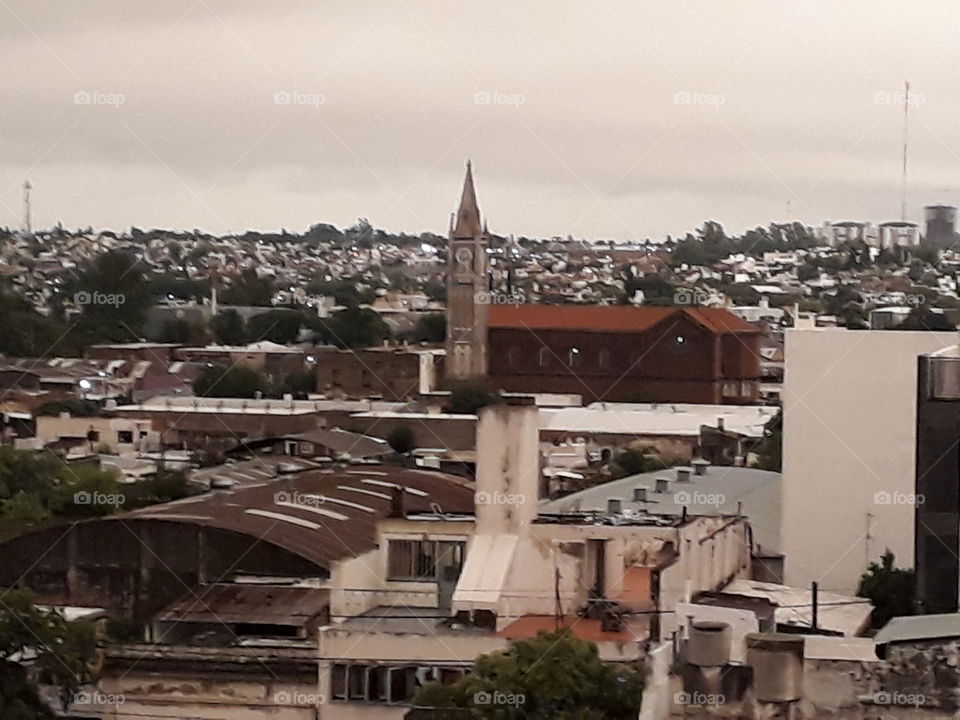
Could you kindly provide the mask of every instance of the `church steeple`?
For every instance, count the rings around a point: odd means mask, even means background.
[[[485,223],[482,223],[475,190],[471,164],[468,160],[459,209],[452,219],[448,246],[447,285],[447,323],[445,377],[450,381],[485,375],[487,368],[487,333],[489,301],[487,246],[489,241]]]
[[[466,172],[460,204],[457,214],[454,228],[452,232],[452,238],[473,238],[481,234],[483,230],[474,184],[471,163],[468,159],[466,166]]]

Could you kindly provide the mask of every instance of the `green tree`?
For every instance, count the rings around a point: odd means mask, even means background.
[[[764,425],[763,438],[758,447],[759,459],[757,465],[759,469],[782,472],[782,431],[783,413],[782,409]]]
[[[203,345],[207,339],[206,327],[201,323],[192,321],[185,318],[173,318],[166,321],[160,331],[159,341],[165,343],[192,344]]]
[[[121,251],[112,251],[98,256],[80,270],[75,281],[66,284],[68,296],[81,310],[81,315],[75,326],[72,336],[80,347],[103,342],[128,342],[138,340],[141,336],[147,310],[153,299],[145,279],[146,269],[133,253]]]
[[[871,562],[860,580],[857,592],[857,596],[867,598],[875,605],[871,618],[873,627],[880,628],[894,617],[914,615],[914,571],[895,567],[895,556],[888,548],[881,557],[881,563]]]
[[[268,386],[264,378],[256,371],[243,365],[237,365],[229,367],[213,365],[204,368],[193,384],[194,393],[198,396],[204,397],[227,398],[255,398],[258,392],[262,394],[266,392]]]
[[[464,380],[453,385],[447,410],[452,413],[469,414],[475,414],[482,407],[500,402],[502,398],[498,393],[492,390],[482,380]]]
[[[113,469],[103,470],[96,465],[78,465],[62,466],[58,473],[57,484],[50,498],[49,505],[53,513],[59,516],[73,517],[102,516],[114,513],[121,509],[125,501],[125,497],[118,473]]]
[[[26,654],[37,654],[32,664],[47,683],[59,689],[61,701],[65,706],[81,686],[93,680],[89,667],[96,649],[95,633],[91,623],[79,621],[70,623],[57,611],[43,611],[37,608],[32,594],[24,588],[0,590],[0,706],[4,720],[52,720],[55,715],[41,698],[32,678],[18,659]]]
[[[379,345],[390,336],[390,329],[375,311],[357,306],[351,306],[326,318],[317,318],[312,320],[312,324],[322,341],[343,348],[361,348]]]
[[[244,343],[246,339],[246,330],[244,322],[242,318],[236,310],[232,309],[228,309],[214,316],[211,321],[211,328],[216,339],[220,343],[226,345],[240,345]]]
[[[0,315],[4,320],[4,329],[0,336],[0,354],[17,357],[34,357],[56,355],[71,352],[65,325],[54,318],[42,316],[21,296],[8,292],[0,292]]]
[[[542,632],[535,638],[516,642],[507,650],[482,655],[477,658],[472,672],[453,685],[430,683],[421,688],[413,700],[417,706],[469,708],[476,718],[524,718],[531,720],[635,720],[639,712],[644,686],[643,670],[639,665],[616,666],[601,662],[595,645],[579,639],[568,632],[552,633]]]
[[[640,448],[627,448],[615,456],[612,471],[614,477],[619,478],[646,472],[652,469],[650,460],[646,452]]]
[[[420,317],[414,330],[411,335],[411,339],[415,342],[440,343],[444,342],[446,335],[446,316],[442,313],[432,313]]]
[[[414,431],[407,425],[398,425],[389,432],[386,439],[394,451],[400,454],[405,454],[411,452],[416,446],[416,441]]]
[[[271,306],[274,293],[273,282],[268,278],[259,278],[254,270],[247,270],[229,287],[223,290],[219,295],[219,301],[225,304],[243,306]]]
[[[296,341],[303,319],[301,313],[294,311],[279,309],[269,311],[252,316],[248,321],[246,331],[248,342],[256,342],[264,340],[281,344],[288,344]]]

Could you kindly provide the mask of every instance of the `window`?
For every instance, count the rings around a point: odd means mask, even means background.
[[[129,444],[133,442],[133,431],[117,431],[117,442],[120,444]]]
[[[331,666],[331,699],[339,702],[390,704],[409,704],[418,690],[427,683],[438,680],[447,685],[455,683],[467,673],[467,669],[462,667],[448,667],[428,665],[421,666],[411,665],[376,665],[364,663],[337,663]]]
[[[549,348],[544,347],[539,350],[538,357],[538,363],[540,367],[544,367],[548,365],[549,361]]]
[[[347,695],[347,674],[348,666],[344,664],[334,664],[331,669],[331,692],[333,700],[345,700]]]
[[[521,357],[521,353],[518,347],[511,347],[508,352],[508,364],[511,366],[515,366],[520,364]]]
[[[605,369],[609,368],[610,364],[610,352],[606,347],[600,350],[598,358],[598,364],[600,368]]]
[[[390,540],[388,544],[388,579],[394,580],[433,581],[440,580],[449,581],[458,579],[463,563],[463,552],[465,543],[460,541],[410,540]]]
[[[568,358],[568,365],[572,368],[580,366],[581,353],[580,349],[575,347],[571,347],[569,351]]]

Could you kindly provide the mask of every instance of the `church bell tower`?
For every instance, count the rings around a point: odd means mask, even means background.
[[[471,165],[468,160],[459,209],[452,220],[449,236],[446,286],[447,292],[447,317],[445,374],[448,381],[487,375],[487,336],[489,305],[489,290],[487,250],[489,239],[486,224],[482,222],[477,202]]]

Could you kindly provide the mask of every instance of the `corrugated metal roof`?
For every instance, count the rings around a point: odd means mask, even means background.
[[[169,621],[226,623],[232,622],[249,623],[263,623],[299,626],[305,621],[324,613],[329,601],[329,590],[307,587],[285,587],[236,584],[218,584],[199,588],[196,592],[191,591],[169,606],[157,616],[156,620]]]
[[[461,478],[444,473],[379,465],[369,479],[355,467],[350,470],[314,470],[271,478],[263,478],[263,482],[222,490],[104,518],[102,522],[145,520],[188,523],[238,532],[281,547],[323,567],[343,558],[357,556],[374,548],[377,522],[389,514],[391,505],[390,493],[358,494],[355,490],[371,490],[370,478],[377,480],[380,487],[404,487],[407,511],[412,514],[432,514],[436,508],[448,513],[473,513],[474,491],[472,484]]]

